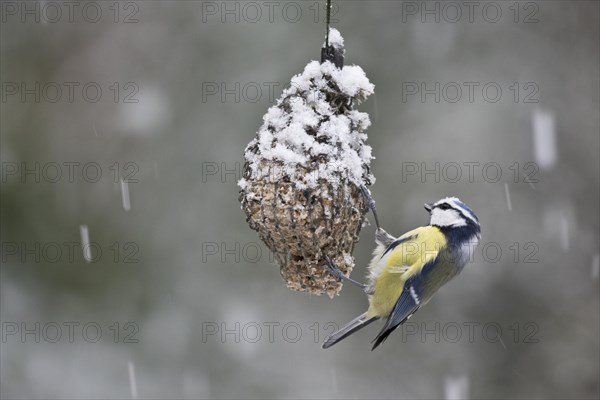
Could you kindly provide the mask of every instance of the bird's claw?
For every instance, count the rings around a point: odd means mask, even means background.
[[[375,202],[368,188],[363,184],[359,186],[359,188],[364,199],[367,204],[368,208],[372,210],[373,209],[375,208]]]

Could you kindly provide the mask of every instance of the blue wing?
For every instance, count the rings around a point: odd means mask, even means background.
[[[423,288],[421,276],[418,275],[406,281],[404,288],[400,297],[396,303],[392,312],[381,330],[372,342],[374,342],[372,349],[373,350],[386,340],[389,335],[399,326],[406,322],[420,307],[422,295],[422,288]]]
[[[410,240],[416,239],[417,235],[412,235],[410,236],[402,237],[395,240],[387,247],[380,258],[383,258],[386,254],[394,249],[399,245]]]

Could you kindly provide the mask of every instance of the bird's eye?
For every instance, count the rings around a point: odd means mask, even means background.
[[[451,208],[448,204],[444,203],[440,205],[437,207],[443,210],[447,210]]]

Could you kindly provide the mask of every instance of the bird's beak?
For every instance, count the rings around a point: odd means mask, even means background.
[[[424,207],[427,211],[427,212],[431,213],[433,206],[434,205],[426,203],[425,202]]]

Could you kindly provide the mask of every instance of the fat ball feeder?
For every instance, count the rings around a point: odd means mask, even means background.
[[[371,148],[366,142],[366,131],[370,124],[369,115],[354,108],[373,93],[374,88],[358,65],[344,66],[344,41],[339,32],[328,27],[326,40],[321,52],[321,62],[313,61],[307,64],[302,73],[293,77],[289,86],[263,117],[263,123],[255,137],[246,147],[243,177],[239,182],[241,207],[245,213],[250,227],[258,232],[260,238],[273,253],[283,278],[290,289],[319,295],[325,293],[331,298],[340,292],[343,283],[325,267],[330,258],[345,275],[349,276],[354,266],[353,251],[369,205],[361,192],[375,181],[370,171]]]

